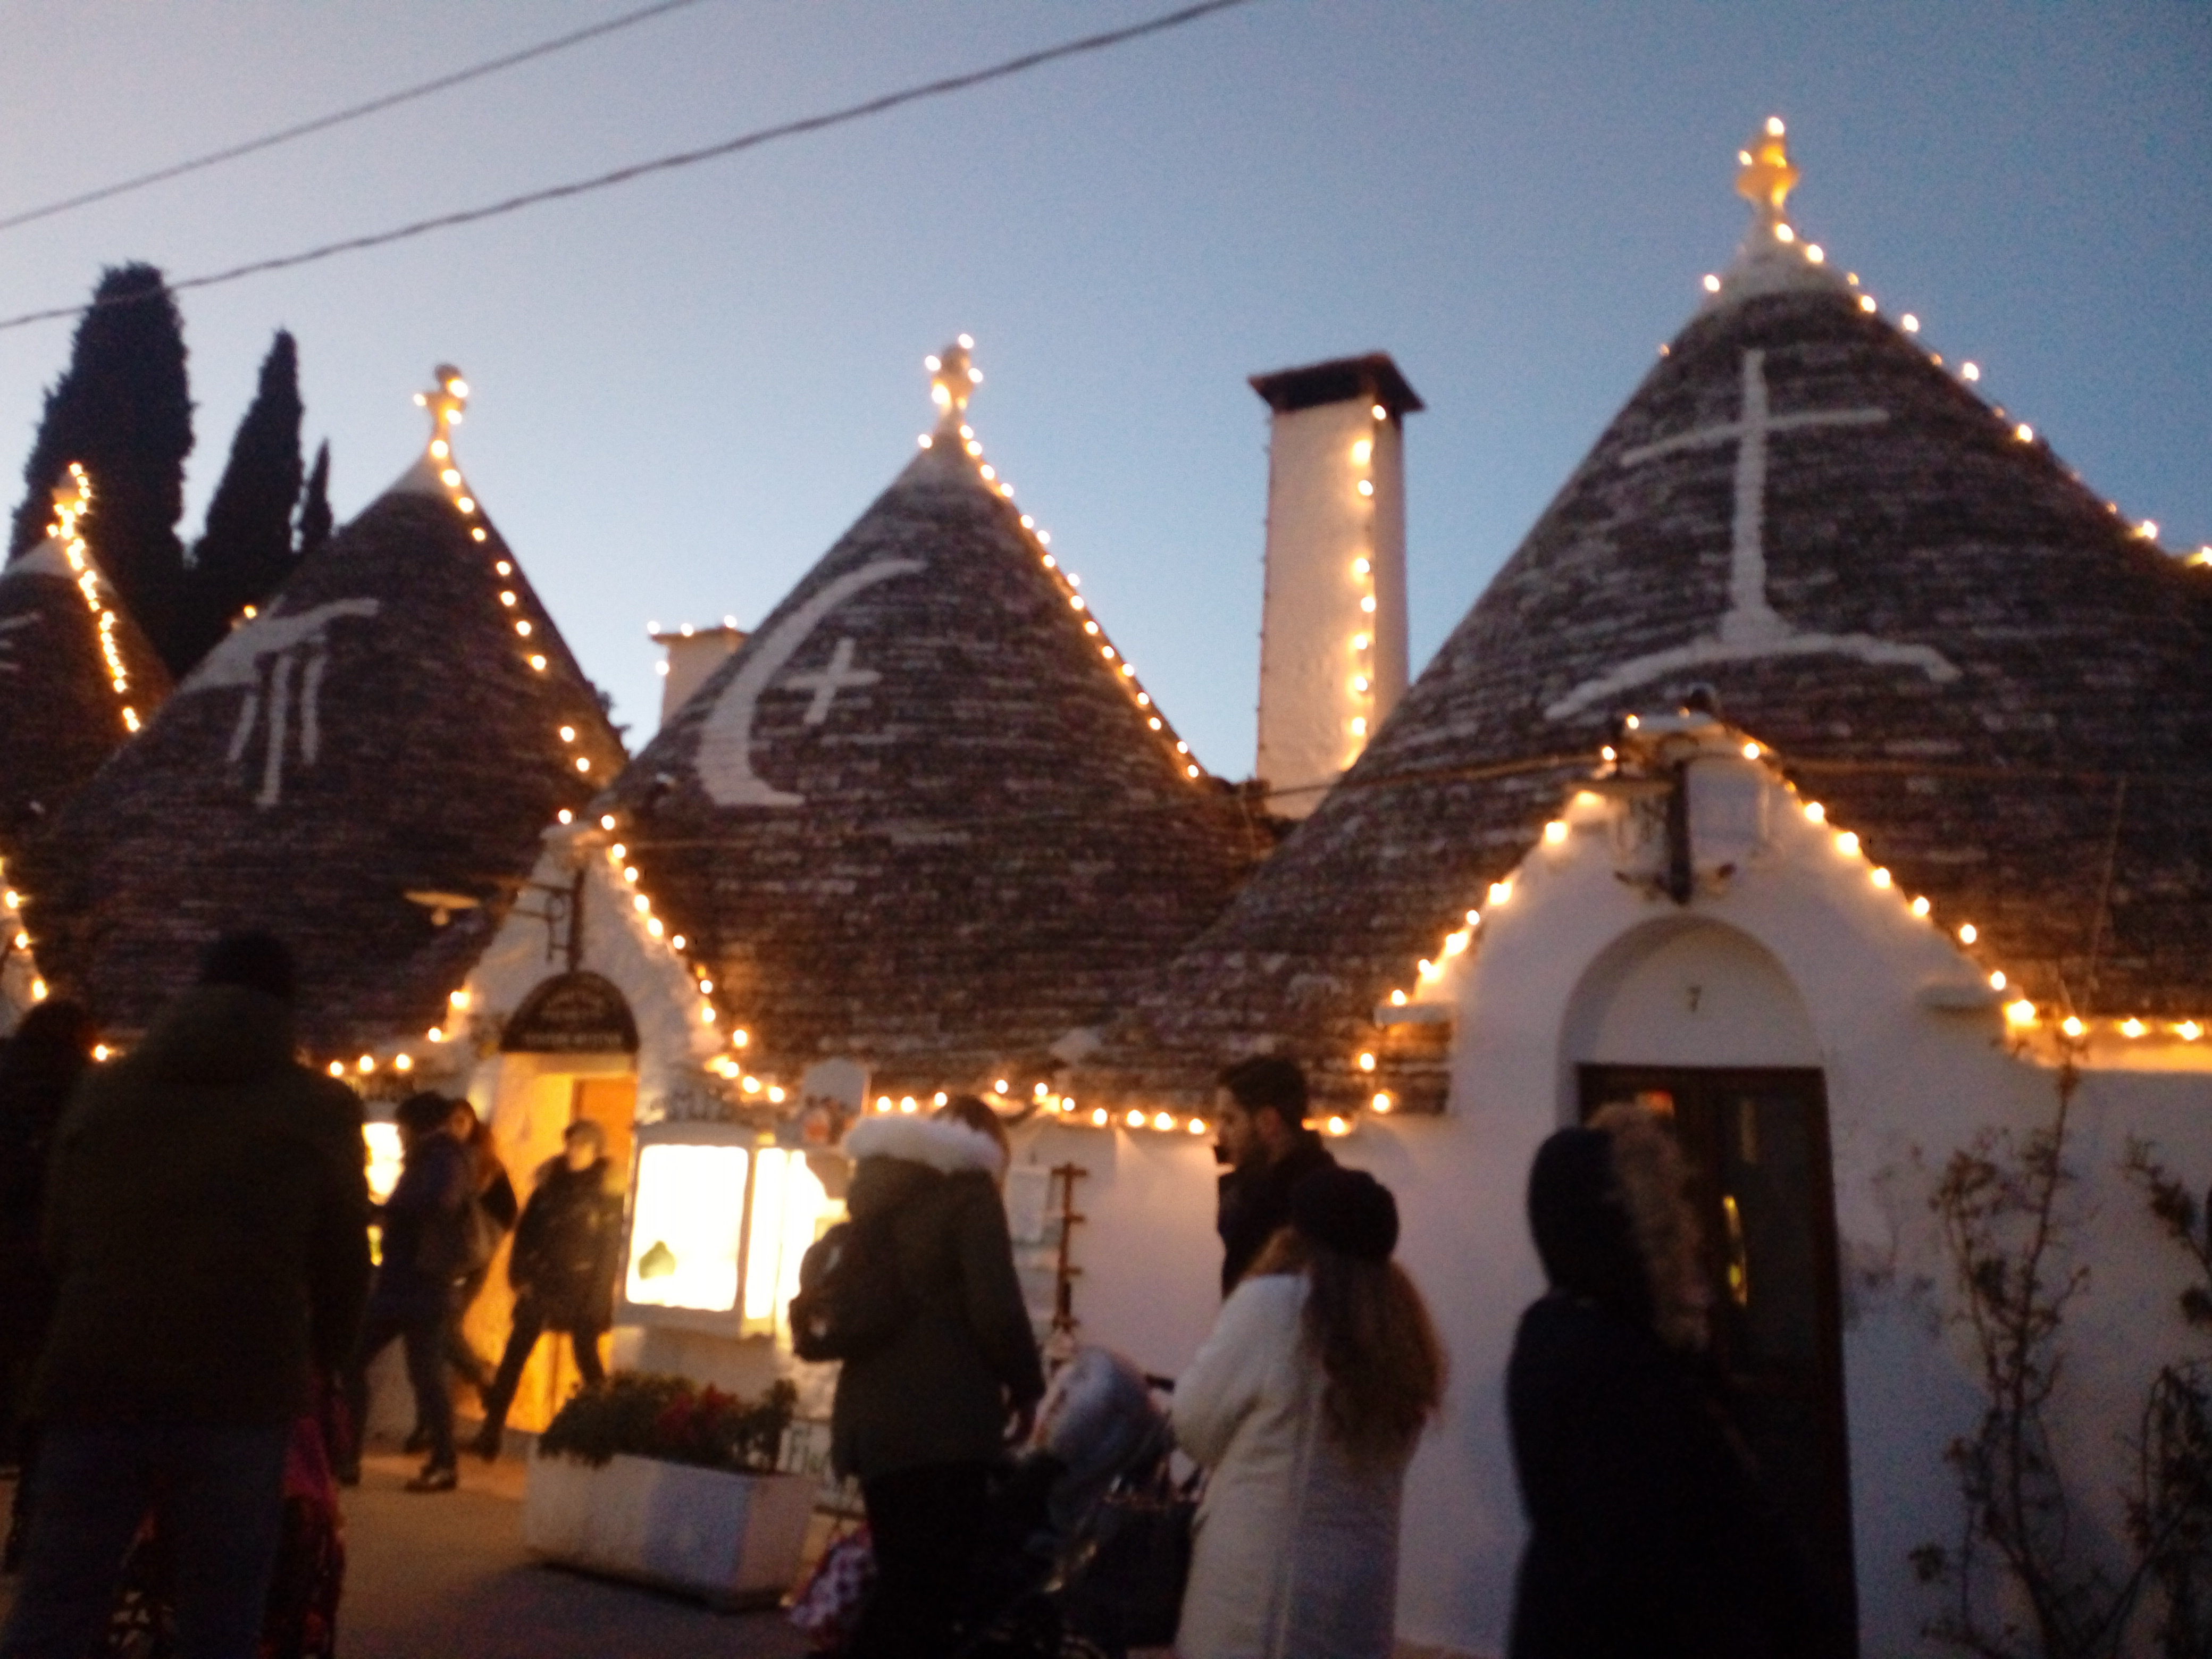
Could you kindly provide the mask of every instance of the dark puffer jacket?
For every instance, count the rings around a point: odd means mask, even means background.
[[[603,1157],[580,1172],[570,1169],[565,1158],[556,1158],[541,1165],[515,1231],[507,1273],[518,1299],[532,1302],[550,1329],[590,1334],[606,1330],[611,1322],[611,1302],[619,1256],[623,1200],[609,1188],[610,1163]]]
[[[475,1175],[466,1148],[443,1130],[416,1136],[404,1153],[402,1172],[382,1210],[382,1248],[370,1305],[379,1316],[403,1319],[427,1318],[448,1308],[455,1285],[465,1272],[467,1212],[475,1194]]]
[[[906,1283],[917,1299],[917,1310],[896,1339],[882,1351],[845,1362],[838,1379],[832,1417],[833,1459],[839,1472],[865,1480],[931,1465],[988,1461],[1001,1454],[1009,1411],[1034,1403],[1043,1394],[1042,1368],[1016,1273],[998,1181],[1003,1155],[988,1137],[953,1121],[901,1117],[872,1119],[854,1129],[846,1148],[858,1162],[847,1200],[850,1216],[860,1223],[888,1214]]]
[[[1815,1650],[1803,1559],[1760,1493],[1751,1462],[1697,1359],[1668,1349],[1654,1330],[1649,1279],[1613,1180],[1608,1137],[1603,1131],[1571,1128],[1553,1136],[1540,1152],[1528,1190],[1531,1226],[1553,1290],[1523,1313],[1507,1373],[1507,1406],[1516,1468],[1532,1530],[1519,1573],[1509,1659],[1775,1659]]]
[[[369,1273],[362,1108],[349,1090],[295,1063],[290,1010],[281,1000],[242,987],[206,986],[187,991],[159,1016],[138,1048],[87,1076],[58,1132],[45,1234],[58,1282],[58,1307],[34,1389],[34,1410],[45,1421],[86,1425],[131,1421],[246,1425],[289,1422],[306,1402],[310,1362],[334,1369],[352,1348]]]

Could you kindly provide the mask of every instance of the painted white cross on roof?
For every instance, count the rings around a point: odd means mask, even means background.
[[[1624,691],[1688,668],[1772,657],[1838,654],[1869,662],[1916,666],[1937,683],[1958,679],[1960,671],[1930,647],[1887,641],[1865,635],[1838,635],[1796,630],[1774,611],[1767,597],[1764,528],[1770,438],[1808,429],[1877,424],[1887,420],[1887,411],[1875,408],[1772,413],[1764,369],[1765,352],[1752,348],[1743,353],[1741,411],[1739,418],[1625,450],[1618,459],[1631,467],[1678,451],[1733,442],[1737,447],[1734,486],[1729,604],[1713,635],[1635,658],[1583,683],[1546,708],[1549,719],[1566,719]]]

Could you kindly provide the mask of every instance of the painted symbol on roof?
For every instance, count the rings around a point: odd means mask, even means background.
[[[227,762],[237,765],[245,757],[266,711],[266,728],[257,805],[266,808],[280,801],[284,765],[296,708],[298,756],[301,764],[312,767],[319,758],[320,744],[319,691],[327,665],[330,628],[343,618],[368,618],[380,613],[380,601],[365,598],[337,601],[292,613],[283,612],[281,598],[257,618],[233,630],[205,659],[178,693],[185,696],[218,689],[244,687],[246,692],[226,754]]]
[[[21,665],[14,660],[15,641],[9,635],[38,623],[40,619],[38,613],[31,612],[0,619],[0,673],[20,674]]]
[[[753,771],[751,752],[754,721],[759,698],[823,622],[849,599],[872,585],[925,568],[922,560],[892,558],[877,560],[835,579],[748,646],[744,660],[720,693],[702,727],[692,765],[707,793],[718,805],[793,807],[804,805],[804,796],[775,788]],[[802,723],[817,726],[826,721],[839,690],[874,684],[879,677],[874,671],[853,667],[854,640],[842,636],[824,668],[791,674],[782,685],[814,693]]]
[[[1842,655],[1875,665],[1916,667],[1937,684],[1957,680],[1960,671],[1933,648],[1887,641],[1867,635],[1833,635],[1796,629],[1773,610],[1767,598],[1764,526],[1769,447],[1771,438],[1803,431],[1878,424],[1887,421],[1886,410],[1868,408],[1772,414],[1764,370],[1765,351],[1747,349],[1742,358],[1742,406],[1741,418],[1625,450],[1620,464],[1632,467],[1678,451],[1736,444],[1729,605],[1712,635],[1686,644],[1638,656],[1580,684],[1546,709],[1547,719],[1565,720],[1636,687],[1685,670],[1713,665],[1780,657]]]

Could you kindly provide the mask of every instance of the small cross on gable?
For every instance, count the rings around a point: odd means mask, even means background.
[[[448,453],[450,427],[460,423],[470,388],[460,371],[451,364],[439,364],[433,372],[434,384],[430,390],[415,394],[415,402],[428,411],[434,425],[428,445],[431,455],[442,461]]]
[[[839,637],[827,666],[821,669],[790,673],[782,683],[787,687],[811,690],[813,695],[802,721],[807,726],[824,724],[837,694],[841,690],[873,685],[881,677],[876,671],[852,667],[856,642],[852,636]]]

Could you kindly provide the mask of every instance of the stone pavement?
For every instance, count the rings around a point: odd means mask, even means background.
[[[362,1484],[344,1494],[349,1571],[338,1621],[338,1659],[799,1659],[806,1647],[780,1612],[723,1614],[684,1599],[546,1566],[525,1554],[519,1534],[524,1466],[512,1456],[492,1467],[465,1457],[461,1492],[416,1496],[402,1488],[420,1460],[373,1454],[365,1460]],[[13,1599],[15,1580],[0,1581],[0,1611]]]

